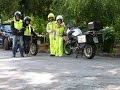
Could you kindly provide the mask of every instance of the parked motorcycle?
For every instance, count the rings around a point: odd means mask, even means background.
[[[68,27],[67,32],[66,30],[67,37],[66,41],[65,39],[64,50],[65,54],[68,55],[72,54],[72,52],[76,54],[76,59],[80,53],[83,57],[83,54],[87,59],[91,59],[95,56],[96,52],[96,44],[99,43],[98,37],[99,33],[98,35],[99,30],[103,28],[101,23],[99,22],[91,22],[89,23],[88,24],[88,29],[90,30],[84,33],[82,33],[82,31],[78,28],[77,27],[75,28]],[[102,39],[102,36],[101,37]]]
[[[36,55],[39,51],[43,50],[43,51],[47,49],[48,49],[49,45],[50,44],[46,43],[46,35],[36,35],[38,36],[33,37],[35,36],[31,37],[30,51],[30,52],[32,55]]]
[[[30,54],[35,56],[38,52],[39,47],[38,47],[40,43],[41,45],[41,43],[38,36],[31,36],[30,47],[29,45],[30,49],[29,50]]]
[[[37,42],[37,37],[31,36],[31,39],[30,44],[26,44],[26,46],[24,43],[24,49],[26,55],[26,51],[27,52],[34,56],[38,53],[38,49]],[[16,49],[17,47],[16,52],[19,52],[20,42],[18,39],[17,44]]]

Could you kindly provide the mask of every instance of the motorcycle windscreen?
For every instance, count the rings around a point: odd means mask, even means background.
[[[82,35],[82,31],[78,28],[75,28],[74,30],[75,32],[71,34],[74,36]]]
[[[76,37],[78,37],[78,43],[86,43],[86,35],[81,35]]]

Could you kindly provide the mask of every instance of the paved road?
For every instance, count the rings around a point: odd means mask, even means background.
[[[0,50],[0,90],[120,90],[120,59],[118,58],[108,58],[100,57],[96,56],[93,60],[89,60],[84,58],[85,57],[76,59],[74,56],[65,56],[61,58],[57,57],[49,57],[49,55],[44,53],[40,53],[39,55],[31,57],[26,57],[22,58],[18,55],[16,58],[12,58],[11,56],[11,52],[9,51],[5,51],[1,49]]]

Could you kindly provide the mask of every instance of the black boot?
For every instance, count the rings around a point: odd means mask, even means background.
[[[56,55],[50,54],[50,56],[54,56]]]

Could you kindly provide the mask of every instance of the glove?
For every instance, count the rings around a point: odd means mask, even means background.
[[[22,35],[23,33],[24,32],[19,30],[18,33],[18,35]]]

